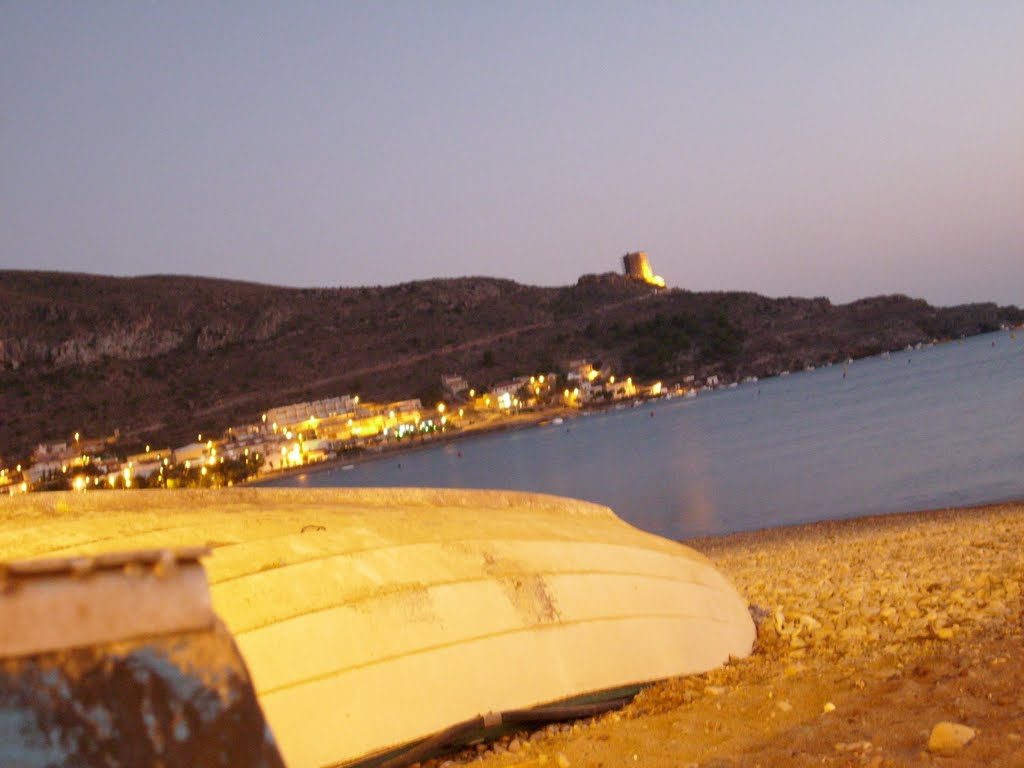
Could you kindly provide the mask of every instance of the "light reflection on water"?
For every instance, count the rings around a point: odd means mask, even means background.
[[[567,420],[564,424],[478,437],[363,464],[350,471],[333,470],[280,480],[271,484],[303,487],[414,486],[514,489],[577,497],[605,504],[638,527],[675,538],[862,515],[1024,498],[1024,332],[1018,334],[1001,333],[852,363],[844,380],[842,364],[707,394],[692,400],[665,401]]]

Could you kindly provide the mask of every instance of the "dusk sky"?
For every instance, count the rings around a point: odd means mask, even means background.
[[[897,291],[942,304],[987,300],[1024,305],[1024,1],[902,2],[376,2],[61,2],[0,0],[0,268],[68,270],[117,275],[192,274],[297,286],[379,285],[432,277],[485,275],[537,285],[570,285],[583,273],[617,270],[624,252],[644,249],[668,284],[697,290],[750,290],[769,295],[829,296],[835,302]]]

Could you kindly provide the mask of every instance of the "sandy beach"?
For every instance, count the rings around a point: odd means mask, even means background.
[[[1024,624],[1021,589],[1024,572],[1024,503],[820,523],[685,542],[710,557],[752,604],[760,635],[753,655],[708,674],[665,681],[645,689],[626,709],[589,720],[514,735],[429,764],[460,763],[498,768],[537,766],[635,766],[724,768],[728,766],[1024,766]],[[941,738],[948,733],[961,737],[945,744]]]

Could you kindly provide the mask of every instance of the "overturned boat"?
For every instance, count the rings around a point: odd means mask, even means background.
[[[233,489],[192,492],[153,491],[26,495],[0,504],[0,560],[19,562],[0,570],[9,579],[35,579],[42,590],[35,599],[23,589],[0,590],[0,652],[12,686],[23,666],[48,653],[51,666],[76,648],[109,648],[128,639],[140,648],[150,635],[165,638],[223,625],[223,635],[240,653],[249,677],[231,683],[242,693],[250,684],[287,766],[335,766],[411,758],[410,746],[461,723],[495,724],[492,713],[538,711],[562,702],[615,696],[657,679],[705,671],[751,651],[755,631],[744,601],[708,560],[685,546],[636,530],[604,507],[575,500],[521,493],[414,489],[301,490]],[[82,627],[71,621],[44,640],[30,627],[40,605],[58,606],[73,599]],[[178,595],[179,609],[161,623],[126,608],[176,601],[159,587],[161,578],[173,582],[188,572],[192,585]],[[188,674],[223,661],[224,656],[197,654],[191,667],[177,644],[179,667]],[[117,591],[141,572],[153,582],[148,592]],[[9,594],[22,594],[20,627],[5,618],[15,614]],[[276,758],[268,746],[257,759],[270,766]],[[107,612],[99,622],[86,620],[102,604]],[[206,612],[188,609],[204,600],[211,601]],[[209,582],[196,587],[196,568]],[[107,632],[83,631],[85,626],[106,627]],[[28,575],[39,558],[49,563]],[[103,581],[108,591],[87,594]]]

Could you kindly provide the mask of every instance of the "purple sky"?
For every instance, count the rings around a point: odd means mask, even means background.
[[[826,295],[836,301],[900,291],[943,304],[987,300],[1024,305],[1024,1],[902,2],[452,2],[13,2],[0,4],[0,268],[73,270],[122,275],[178,272],[304,286],[389,284],[434,276],[489,275],[540,285],[569,284],[582,273],[617,270],[621,253],[642,248],[669,284],[699,290],[745,289],[772,295]]]

